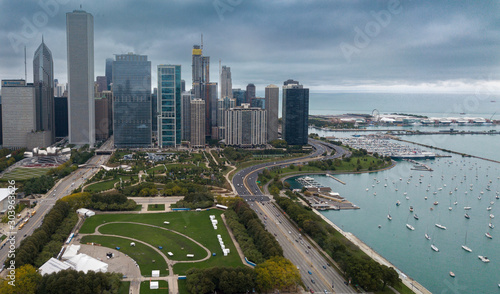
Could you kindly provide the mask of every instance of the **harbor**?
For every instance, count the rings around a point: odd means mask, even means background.
[[[295,188],[294,191],[302,194],[302,195],[307,201],[312,208],[323,211],[328,210],[345,210],[360,209],[359,207],[342,197],[336,192],[331,192],[332,190],[330,187],[321,185],[313,178],[309,176],[302,176],[298,177],[291,177],[289,180],[290,183],[299,183],[305,191],[302,193],[302,189]],[[328,174],[325,175],[345,185],[344,182]]]

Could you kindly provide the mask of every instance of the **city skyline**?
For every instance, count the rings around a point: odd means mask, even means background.
[[[117,54],[132,52],[149,56],[153,66],[166,63],[183,65],[182,75],[186,81],[191,81],[190,50],[193,44],[200,44],[200,36],[204,35],[204,54],[211,57],[213,63],[222,58],[222,64],[232,68],[233,88],[244,88],[249,83],[255,84],[260,96],[266,85],[292,78],[299,80],[313,91],[365,91],[428,92],[473,91],[486,87],[497,93],[500,89],[498,63],[500,55],[496,49],[500,39],[495,15],[499,4],[459,2],[451,4],[427,2],[389,1],[363,1],[355,3],[310,1],[306,4],[295,1],[280,2],[242,1],[223,10],[210,1],[159,2],[149,6],[127,2],[118,7],[110,3],[91,1],[84,3],[83,9],[95,16],[95,76],[105,76],[105,59]],[[30,57],[43,36],[54,57],[54,77],[64,84],[67,80],[65,48],[59,45],[65,37],[64,14],[80,7],[80,3],[71,1],[49,7],[3,1],[1,13],[3,22],[0,39],[6,45],[0,49],[1,79],[24,78],[24,44]],[[218,67],[213,64],[210,74],[214,77],[218,77]],[[153,17],[160,13],[169,17]],[[120,18],[127,14],[126,23]],[[30,68],[27,76],[32,76]],[[151,84],[156,84],[156,76]]]

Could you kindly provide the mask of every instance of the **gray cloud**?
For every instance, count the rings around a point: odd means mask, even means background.
[[[269,83],[281,84],[287,78],[293,78],[314,89],[329,90],[372,86],[379,88],[420,84],[423,91],[456,81],[464,84],[465,89],[471,89],[478,83],[492,80],[498,84],[499,76],[499,4],[495,1],[405,1],[383,0],[377,1],[277,0],[273,1],[255,0],[239,0],[111,1],[88,1],[83,1],[83,9],[94,15],[95,45],[95,76],[104,75],[105,59],[116,54],[131,52],[148,55],[152,63],[153,82],[155,78],[156,65],[169,63],[182,65],[182,75],[189,85],[191,78],[191,47],[200,42],[200,34],[204,33],[204,54],[211,56],[211,79],[217,82],[218,60],[232,68],[234,87],[242,87],[251,82],[256,84],[259,90]],[[78,8],[81,1],[65,0],[16,1],[0,0],[0,79],[24,77],[23,53],[20,46],[12,46],[9,37],[18,36],[21,44],[26,44],[28,55],[28,80],[31,80],[31,64],[34,51],[40,43],[42,34],[54,57],[56,78],[66,81],[66,50],[65,13]],[[27,20],[34,26],[35,32],[26,38]],[[347,58],[341,49],[341,43],[354,50]],[[57,3],[47,10],[37,3]],[[215,3],[225,3],[226,11],[216,9]],[[391,3],[395,3],[399,13],[390,13]],[[390,17],[377,22],[377,12]],[[43,14],[48,15],[46,20],[39,16]],[[238,3],[234,7],[227,3]]]

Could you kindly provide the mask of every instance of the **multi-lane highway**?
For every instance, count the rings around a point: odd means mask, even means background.
[[[99,166],[107,162],[110,156],[111,155],[95,155],[87,163],[87,168],[80,168],[61,180],[39,200],[37,206],[30,211],[36,210],[36,214],[32,216],[22,229],[18,230],[17,227],[6,234],[14,236],[14,242],[13,242],[16,248],[18,247],[23,239],[32,234],[34,230],[40,226],[44,217],[54,205],[57,200],[69,194],[78,187],[99,170]],[[10,243],[5,243],[2,248],[0,245],[0,268],[1,268],[9,253],[10,247]],[[107,141],[100,149],[111,148],[112,144],[112,141]],[[23,213],[23,217],[25,217],[25,213]]]
[[[284,250],[284,256],[293,262],[298,268],[300,272],[304,283],[307,289],[318,293],[355,293],[355,290],[344,284],[344,280],[330,265],[324,257],[320,254],[282,213],[275,205],[272,200],[261,192],[256,181],[259,173],[266,168],[277,167],[283,167],[292,164],[303,163],[309,161],[342,157],[344,155],[348,155],[343,148],[335,145],[314,140],[308,142],[314,147],[315,151],[308,156],[277,162],[264,163],[243,169],[236,174],[233,178],[233,184],[237,193],[247,200],[259,216],[266,226],[266,229],[274,235]],[[326,151],[335,150],[335,154],[330,156],[322,156]]]

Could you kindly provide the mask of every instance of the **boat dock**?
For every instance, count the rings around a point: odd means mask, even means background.
[[[404,160],[414,164],[414,167],[410,169],[412,170],[427,171],[433,171],[433,169],[427,165],[423,163],[410,159],[402,159]]]
[[[330,174],[327,174],[325,175],[335,180],[344,185],[346,185],[346,183],[335,177]]]
[[[323,186],[319,183],[313,178],[307,176],[305,177],[297,178],[296,181],[309,191],[314,192],[330,192],[332,188]]]

